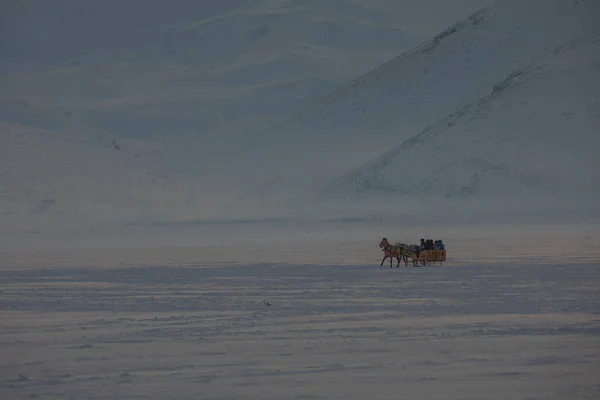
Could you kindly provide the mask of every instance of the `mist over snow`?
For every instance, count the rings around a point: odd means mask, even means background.
[[[92,398],[123,399],[427,399],[431,400],[586,399],[599,398],[600,172],[600,0],[2,0],[0,8],[0,399]],[[416,265],[385,257],[380,238],[415,245],[422,238],[444,241],[447,252],[443,265]]]
[[[378,221],[382,219],[429,222],[531,220],[598,219],[598,164],[600,107],[597,97],[600,87],[600,4],[593,0],[528,0],[400,1],[286,1],[276,0],[200,2],[188,0],[168,2],[134,0],[101,2],[22,0],[0,5],[0,222],[2,233],[65,229],[70,226],[98,227],[108,225],[273,220]]]
[[[1,52],[2,56],[2,91],[5,99],[30,103],[46,108],[64,107],[90,125],[108,130],[117,135],[133,137],[222,135],[223,131],[263,126],[269,120],[294,111],[316,97],[326,94],[361,73],[412,47],[444,27],[491,0],[462,0],[450,7],[442,5],[440,16],[432,17],[424,12],[425,7],[445,3],[437,1],[319,1],[229,0],[209,3],[186,0],[169,2],[140,0],[89,2],[66,0],[51,3],[41,0],[3,3]]]

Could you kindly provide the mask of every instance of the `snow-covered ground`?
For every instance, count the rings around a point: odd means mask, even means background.
[[[279,264],[209,267],[155,267],[104,269],[87,268],[1,271],[2,286],[1,371],[0,393],[4,399],[48,398],[113,399],[147,398],[152,399],[411,399],[416,398],[439,399],[590,399],[599,397],[600,319],[597,314],[599,275],[598,265],[559,264],[542,266],[519,263],[462,267],[382,269],[372,266],[314,265],[292,266]]]
[[[479,399],[588,399],[600,397],[600,318],[598,314],[600,275],[600,251],[597,226],[526,226],[405,228],[382,225],[369,227],[274,227],[250,236],[251,227],[211,228],[205,236],[182,229],[153,237],[143,249],[136,230],[127,232],[128,245],[117,237],[103,249],[79,244],[80,250],[53,248],[3,249],[0,264],[0,397],[4,399],[52,398],[103,399]],[[427,233],[448,243],[449,261],[444,267],[400,268],[379,267],[381,252],[376,246],[382,234],[393,240],[416,240]],[[180,245],[158,245],[170,236]]]

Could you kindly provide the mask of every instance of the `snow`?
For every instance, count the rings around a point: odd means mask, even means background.
[[[372,200],[363,208],[383,214],[382,207],[395,208],[395,214],[403,213],[423,202],[435,202],[443,214],[453,204],[439,199],[470,198],[474,201],[464,201],[462,209],[472,211],[483,208],[478,216],[484,216],[504,202],[511,205],[502,209],[505,218],[516,208],[523,212],[535,210],[535,204],[549,200],[557,202],[546,212],[561,212],[568,204],[570,213],[588,210],[598,202],[597,181],[600,168],[596,154],[600,148],[597,92],[599,72],[600,6],[594,1],[529,1],[503,0],[474,14],[412,50],[403,54],[325,97],[320,102],[269,132],[270,146],[277,148],[279,155],[260,154],[266,165],[286,163],[286,168],[269,175],[270,190],[290,202],[297,196],[301,203],[313,200],[305,210],[309,214],[323,199],[332,204],[326,214],[351,202],[349,216],[363,216],[362,203],[352,204],[355,198]],[[475,200],[483,204],[473,208]],[[416,215],[428,216],[420,210]]]
[[[600,138],[595,134],[600,126],[600,106],[594,94],[600,89],[596,64],[600,62],[598,37],[591,40],[581,40],[528,67],[490,94],[429,126],[412,138],[393,148],[371,162],[338,180],[329,190],[328,195],[339,201],[351,197],[361,201],[390,198],[394,201],[408,203],[412,197],[440,200],[436,209],[446,209],[444,199],[459,199],[471,206],[471,214],[488,214],[501,211],[508,215],[515,210],[527,210],[532,215],[539,209],[556,217],[570,210],[588,213],[598,202],[600,194],[594,182],[600,181],[597,152],[600,147]]]
[[[178,10],[169,8],[157,24],[158,2],[134,31],[128,23],[135,1],[122,10],[110,35],[102,39],[93,27],[62,43],[69,54],[36,52],[20,54],[16,42],[5,43],[0,106],[4,163],[0,175],[4,186],[2,225],[40,232],[62,225],[96,228],[101,224],[220,222],[224,221],[367,220],[482,222],[496,223],[508,220],[521,223],[598,220],[598,189],[598,105],[598,2],[589,1],[529,1],[503,0],[468,16],[489,1],[443,4],[446,17],[425,18],[433,3],[355,2],[228,2],[206,9],[190,2]],[[46,10],[40,1],[10,5],[10,12],[22,25],[6,25],[34,48],[44,47],[37,37],[22,32],[22,26],[44,22],[49,37],[64,38],[69,28],[56,25],[54,17],[75,18],[76,4],[65,0],[65,7]],[[96,3],[89,11],[106,15],[114,3]],[[29,147],[14,142],[15,132],[30,132]],[[35,149],[53,135],[45,158]],[[427,22],[419,26],[416,16]]]
[[[315,96],[322,95],[420,41],[479,6],[489,4],[492,0],[461,0],[438,17],[422,14],[420,1],[403,0],[404,7],[384,1],[303,2],[263,0],[251,2],[230,0],[209,5],[188,0],[181,0],[168,4],[158,1],[130,0],[126,3],[113,0],[82,5],[74,0],[61,0],[52,4],[38,0],[3,4],[2,34],[11,39],[0,43],[1,66],[6,72],[0,82],[4,96],[49,107],[61,104],[83,118],[90,127],[100,127],[127,137],[169,136],[174,129],[178,136],[198,135],[244,127],[256,120],[268,120],[287,112],[293,112]],[[413,17],[425,22],[423,26],[403,29],[403,24]],[[262,92],[271,88],[286,91],[286,97]],[[298,85],[297,93],[289,85]]]
[[[49,3],[37,0],[2,3],[0,12],[2,36],[10,39],[0,42],[0,120],[2,124],[3,156],[22,161],[4,164],[0,177],[10,199],[2,205],[3,225],[35,230],[79,221],[86,226],[109,220],[119,223],[143,220],[165,220],[263,217],[246,195],[269,177],[244,174],[249,162],[238,153],[250,151],[245,140],[258,141],[263,128],[309,104],[313,100],[412,46],[480,7],[490,4],[491,0],[459,0],[450,5],[437,0],[311,2],[229,0],[210,5],[186,0],[169,3],[139,0],[91,2],[84,5],[72,0]],[[29,147],[9,141],[24,131],[37,133],[38,143],[29,135]],[[47,197],[56,201],[41,214],[28,211]],[[46,157],[39,159],[36,146],[48,146],[46,136],[54,141]],[[434,16],[427,11],[434,6],[444,12]],[[114,155],[113,140],[119,145],[120,154]],[[90,176],[90,170],[102,171],[97,178]],[[32,182],[37,182],[31,190],[22,190]],[[108,197],[112,205],[104,208]]]
[[[595,154],[600,146],[600,139],[594,134],[600,125],[600,107],[594,93],[598,92],[599,29],[592,33],[579,36],[578,40],[555,49],[552,54],[513,72],[485,96],[426,128],[419,134],[388,152],[374,163],[368,171],[360,171],[356,190],[360,191],[368,188],[405,193],[421,192],[449,197],[477,194],[497,198],[513,192],[523,196],[533,191],[547,195],[559,193],[576,193],[580,197],[598,193],[590,182],[598,181],[600,166]]]
[[[0,398],[351,399],[586,399],[598,397],[600,360],[598,304],[600,250],[599,165],[600,3],[593,0],[499,0],[490,0],[216,1],[131,1],[21,0],[0,5],[0,68]],[[383,238],[414,244],[421,238],[444,239],[449,258],[443,267],[379,267],[383,254],[376,244]]]
[[[24,230],[55,225],[58,220],[64,227],[78,222],[82,215],[88,215],[88,223],[96,221],[122,221],[127,211],[135,208],[145,213],[157,213],[160,209],[155,204],[160,203],[185,205],[187,194],[178,189],[177,183],[162,175],[159,166],[150,167],[127,156],[133,151],[143,152],[151,143],[139,141],[120,142],[116,143],[120,150],[116,150],[113,143],[107,140],[103,143],[87,134],[78,135],[29,127],[24,125],[0,123],[0,192],[1,212],[4,223],[0,231],[13,230],[18,226]],[[147,197],[150,192],[153,198]]]
[[[170,263],[162,249],[127,249],[131,257],[141,256],[139,263],[116,264],[127,259],[121,251],[87,252],[92,264],[45,258],[42,251],[39,261],[17,266],[5,257],[1,262],[0,393],[4,399],[38,398],[261,399],[268,397],[283,399],[386,399],[409,398],[447,399],[566,398],[575,399],[596,398],[599,389],[596,371],[600,368],[598,301],[598,248],[594,241],[581,240],[576,231],[555,231],[554,239],[570,239],[564,246],[572,252],[550,256],[534,246],[520,254],[511,229],[494,229],[496,240],[487,239],[489,247],[477,247],[481,254],[504,254],[513,258],[468,259],[466,247],[484,244],[482,230],[478,230],[480,242],[448,240],[450,263],[444,267],[410,268],[379,268],[378,240],[371,240],[369,252],[356,246],[339,230],[338,239],[306,241],[288,233],[288,241],[265,240],[264,247],[240,244],[223,253],[224,248],[212,247],[215,264],[206,248],[195,248],[195,263],[190,253],[172,246]],[[309,263],[326,253],[338,261]],[[574,253],[589,254],[588,260],[571,258]],[[358,263],[350,256],[360,254]]]

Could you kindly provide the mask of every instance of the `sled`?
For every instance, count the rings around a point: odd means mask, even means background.
[[[443,262],[447,260],[446,249],[442,250],[422,250],[417,258],[415,253],[413,258],[415,261],[423,263],[423,265],[435,265],[438,261],[441,266]]]

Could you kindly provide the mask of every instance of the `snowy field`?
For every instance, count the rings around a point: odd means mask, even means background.
[[[20,266],[4,252],[0,270],[0,398],[5,399],[486,399],[600,399],[600,293],[597,235],[590,240],[573,236],[558,251],[549,236],[543,238],[544,246],[525,252],[513,243],[513,259],[497,256],[511,249],[505,240],[495,239],[497,255],[486,260],[466,257],[469,252],[456,241],[447,266],[422,268],[379,268],[380,253],[375,243],[367,242],[364,248],[330,246],[309,248],[299,240],[296,253],[281,243],[272,242],[271,255],[279,251],[279,261],[287,248],[289,262],[255,262],[269,253],[254,252],[251,262],[233,262],[243,247],[232,247],[229,252],[216,248],[209,254],[197,249],[195,265],[189,249],[177,266],[174,249],[155,264],[148,261],[159,249],[124,264],[115,262],[126,250],[110,252],[114,259],[98,259],[96,267],[81,258]],[[323,256],[329,250],[328,262],[304,264],[300,261]],[[343,258],[352,248],[363,257]],[[573,250],[565,260],[558,256],[561,250]]]

